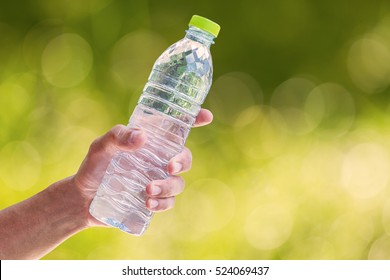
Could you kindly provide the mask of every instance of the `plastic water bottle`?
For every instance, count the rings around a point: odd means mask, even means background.
[[[213,71],[210,47],[220,30],[219,25],[203,17],[194,15],[191,20],[185,37],[171,46],[157,59],[137,105],[130,119],[128,126],[133,127],[138,127],[144,130],[148,136],[145,145],[139,150],[132,152],[120,152],[111,160],[101,184],[90,206],[90,212],[96,219],[134,235],[142,235],[150,223],[153,213],[146,208],[146,185],[153,180],[164,179],[168,177],[167,166],[169,160],[182,151],[187,137],[204,100],[208,93],[212,82],[212,75]]]

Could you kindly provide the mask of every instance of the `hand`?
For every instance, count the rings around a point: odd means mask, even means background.
[[[73,178],[74,184],[79,190],[84,200],[86,215],[89,226],[103,225],[89,214],[88,208],[103,178],[109,163],[116,152],[121,151],[125,151],[130,152],[140,148],[145,143],[146,135],[142,130],[129,128],[122,125],[117,125],[104,135],[94,141],[91,145],[87,155],[80,167],[77,173]],[[156,180],[149,183],[146,188],[146,192],[149,197],[146,202],[146,206],[152,211],[164,211],[174,207],[175,196],[181,193],[184,188],[184,182],[183,178],[177,175],[190,169],[192,162],[192,156],[190,150],[185,147],[182,152],[171,159],[167,167],[170,176],[163,180]],[[211,112],[202,108],[195,121],[195,127],[203,126],[211,123],[213,116]]]
[[[128,128],[119,124],[104,135],[93,142],[86,157],[75,175],[54,183],[42,191],[27,199],[0,211],[0,259],[38,259],[51,251],[69,237],[91,226],[106,226],[90,215],[89,208],[91,202],[110,162],[115,153],[121,150],[126,151],[133,151],[139,148],[144,144],[146,137],[142,130]],[[175,174],[189,170],[191,166],[191,153],[186,147],[182,153],[172,158],[167,167],[170,176],[166,179],[153,181],[147,186],[147,193],[150,197],[146,203],[148,208],[154,211],[163,211],[174,206],[174,197],[184,189],[184,180]],[[206,125],[212,121],[212,114],[207,110],[202,109],[197,117],[195,126]],[[157,186],[160,188],[160,192],[156,192]]]

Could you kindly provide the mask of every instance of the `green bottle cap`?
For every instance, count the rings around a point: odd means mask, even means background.
[[[189,26],[194,26],[210,33],[215,37],[217,37],[220,30],[220,26],[216,23],[206,18],[197,15],[193,15],[189,23]]]

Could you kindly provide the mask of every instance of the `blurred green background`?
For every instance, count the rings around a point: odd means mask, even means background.
[[[175,209],[156,215],[144,237],[134,237],[115,229],[97,228],[87,230],[69,239],[48,255],[44,259],[390,259],[390,1],[283,0],[199,1],[25,0],[24,1],[0,1],[0,207],[4,208],[35,194],[50,184],[76,172],[92,141],[118,123],[126,123],[134,108],[156,58],[170,45],[183,37],[189,20],[194,13],[205,16],[219,23],[223,29],[212,48],[214,67],[214,84],[204,106],[214,112],[215,120],[211,126],[192,130],[187,144],[193,152],[194,159],[192,171],[185,174],[186,191],[178,197]]]

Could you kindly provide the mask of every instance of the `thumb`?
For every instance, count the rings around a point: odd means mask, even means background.
[[[106,156],[114,155],[117,151],[132,151],[137,149],[141,147],[144,143],[146,139],[145,133],[141,130],[137,128],[132,128],[122,125],[116,125],[104,135],[96,139],[91,145],[88,154],[102,154]]]

